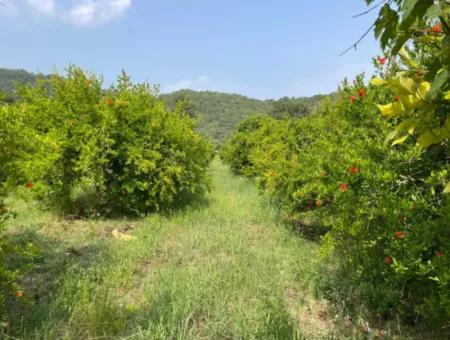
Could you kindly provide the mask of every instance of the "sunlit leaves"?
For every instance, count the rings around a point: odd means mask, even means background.
[[[426,148],[431,145],[439,143],[450,136],[449,132],[447,128],[447,123],[441,126],[435,116],[435,112],[438,106],[429,99],[432,86],[429,82],[416,83],[412,78],[399,77],[386,80],[374,78],[371,84],[378,86],[385,85],[391,89],[394,93],[401,93],[395,102],[383,105],[377,105],[382,115],[389,118],[396,117],[401,117],[405,119],[397,126],[395,133],[389,138],[394,138],[399,133],[406,131],[411,135],[417,134],[417,142],[422,148]],[[397,138],[391,145],[401,144],[407,140],[408,134],[402,134],[402,136]]]
[[[430,93],[430,97],[435,99],[448,82],[450,57],[448,53],[450,45],[444,38],[448,36],[450,5],[447,1],[419,0],[397,0],[395,5],[390,1],[386,2],[382,7],[375,23],[375,35],[380,41],[381,46],[390,57],[401,56],[405,46],[410,46],[412,42],[438,47],[436,51],[443,56],[436,55],[436,59],[440,60],[440,64],[437,68],[433,66],[434,70],[428,74],[429,80],[433,85]],[[408,66],[414,68],[418,66],[409,64],[406,60]],[[373,1],[365,1],[370,5]],[[405,59],[401,59],[405,63]]]
[[[375,24],[375,34],[386,54],[395,60],[396,56],[400,67],[394,71],[398,73],[388,79],[372,79],[372,84],[376,86],[388,86],[396,96],[395,102],[378,106],[382,115],[389,118],[395,118],[399,123],[395,130],[388,135],[388,140],[394,139],[392,145],[403,144],[411,135],[422,149],[426,149],[433,145],[444,143],[450,138],[450,122],[448,105],[444,101],[449,99],[450,73],[450,38],[449,34],[450,18],[450,3],[446,1],[422,0],[396,0],[385,3]],[[371,4],[371,0],[366,3]]]
[[[399,102],[396,102],[384,105],[378,105],[378,109],[379,108],[382,115],[388,117],[392,117],[401,115],[405,113],[405,109],[404,106],[401,101],[397,101]]]
[[[148,84],[133,84],[125,73],[120,76],[116,85],[106,90],[102,89],[100,79],[74,67],[70,67],[65,75],[54,75],[43,88],[30,87],[23,90],[23,98],[16,104],[0,108],[0,130],[4,127],[9,132],[6,145],[0,142],[0,173],[7,178],[10,186],[33,181],[33,190],[39,198],[47,199],[67,210],[77,209],[78,213],[87,213],[88,209],[102,213],[141,213],[167,206],[194,193],[199,194],[206,189],[208,184],[206,171],[212,152],[212,144],[193,132],[193,121],[181,111],[168,111]],[[89,195],[92,202],[83,206],[77,202]]]

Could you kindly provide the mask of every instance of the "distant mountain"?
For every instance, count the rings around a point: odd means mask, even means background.
[[[181,90],[168,94],[159,95],[166,103],[169,108],[174,108],[178,100],[187,102],[191,115],[196,118],[198,125],[198,131],[212,139],[217,145],[228,137],[240,121],[254,114],[268,114],[278,118],[286,116],[302,116],[307,114],[317,107],[325,96],[319,95],[313,97],[297,98],[290,98],[286,97],[278,100],[259,100],[236,94],[206,91]]]
[[[239,122],[245,118],[256,113],[265,114],[269,113],[272,105],[267,101],[263,101],[246,97],[241,95],[207,91],[180,90],[176,92],[161,95],[161,97],[169,108],[175,107],[177,100],[183,99],[187,99],[191,106],[192,115],[195,117],[198,123],[198,131],[207,136],[217,143],[225,139]]]
[[[281,118],[287,116],[296,117],[306,115],[317,107],[325,96],[321,95],[310,97],[291,98],[285,97],[278,100],[263,100],[253,99],[242,95],[208,91],[181,90],[168,94],[161,94],[160,97],[166,104],[169,108],[173,109],[178,101],[183,101],[186,109],[197,121],[197,130],[201,133],[210,138],[214,143],[219,144],[230,135],[239,122],[248,117],[255,114],[268,114],[276,118]],[[17,98],[16,87],[19,84],[36,84],[38,78],[48,76],[39,74],[35,74],[22,70],[17,70],[0,68],[0,90],[4,95],[0,94],[0,101],[4,100],[11,101]]]

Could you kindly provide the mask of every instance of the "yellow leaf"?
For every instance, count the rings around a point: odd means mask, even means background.
[[[443,192],[446,194],[449,194],[450,192],[450,182],[448,182],[445,187]]]
[[[418,95],[422,98],[425,98],[427,94],[430,90],[431,86],[431,83],[425,81],[420,84],[417,91]]]
[[[402,103],[400,102],[396,102],[394,103],[383,105],[377,105],[380,111],[383,116],[391,117],[400,115],[404,113],[404,107]]]
[[[386,82],[389,87],[394,91],[396,95],[412,95],[416,93],[416,82],[411,78],[404,76],[398,76],[398,77],[390,79]],[[377,81],[374,82],[377,83]]]
[[[374,86],[380,86],[387,83],[388,82],[380,78],[373,78],[370,83]]]
[[[450,91],[448,91],[444,93],[444,99],[449,100],[450,100]]]
[[[390,115],[392,110],[392,104],[388,104],[384,105],[377,105],[377,106],[379,109],[382,115]]]
[[[429,146],[438,142],[440,140],[429,130],[423,133],[418,137],[417,142],[418,145],[423,148],[427,148]]]
[[[411,95],[402,95],[404,96],[400,96],[400,100],[404,106],[406,110],[409,110],[414,109],[422,105],[423,103],[423,101],[419,98],[417,96]]]
[[[399,144],[405,143],[404,142],[408,137],[408,135],[405,135],[395,140],[392,144],[392,146]]]
[[[410,78],[404,77],[400,77],[402,78],[398,78],[398,86],[402,89],[412,94],[415,92],[416,84],[414,80]]]
[[[387,104],[385,105],[377,105],[382,115],[387,116],[393,115],[392,114],[392,104]]]

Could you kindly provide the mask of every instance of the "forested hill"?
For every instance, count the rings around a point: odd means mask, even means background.
[[[197,121],[197,130],[211,139],[217,144],[220,144],[234,129],[239,122],[251,115],[258,114],[269,114],[275,117],[282,117],[287,115],[294,116],[299,116],[306,115],[319,105],[324,96],[320,95],[311,97],[293,98],[282,98],[278,100],[263,100],[253,99],[242,95],[208,91],[181,90],[168,94],[161,94],[160,96],[166,103],[169,108],[174,108],[177,101],[181,100],[185,102],[186,109]],[[16,70],[0,68],[0,100],[13,100],[15,97],[16,84],[32,84],[36,83],[36,78],[44,76],[31,73],[24,70]]]
[[[264,114],[269,113],[272,105],[267,101],[263,101],[246,97],[241,95],[207,91],[203,91],[199,92],[190,90],[181,90],[173,93],[160,95],[169,107],[174,107],[177,101],[181,99],[188,101],[189,110],[192,116],[196,117],[199,132],[209,137],[217,143],[225,139],[233,130],[238,123],[243,119],[249,116],[257,113]]]
[[[35,84],[37,79],[40,77],[47,77],[43,75],[31,73],[24,70],[8,69],[0,68],[0,92],[3,92],[3,95],[9,98],[13,98],[15,96],[16,88],[18,84]]]
[[[161,97],[170,108],[174,108],[177,101],[183,101],[191,115],[197,119],[198,127],[198,131],[212,139],[217,144],[223,141],[232,132],[239,122],[248,117],[255,114],[269,114],[276,117],[281,117],[286,115],[295,116],[299,116],[306,115],[319,105],[324,96],[318,95],[313,97],[295,98],[289,98],[285,97],[278,100],[259,100],[236,94],[206,91],[181,90],[168,94],[162,94]]]

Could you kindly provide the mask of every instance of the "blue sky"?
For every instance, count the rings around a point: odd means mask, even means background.
[[[362,42],[358,49],[339,58],[338,54],[353,43],[372,23],[377,12],[357,19],[351,17],[367,8],[363,0],[306,1],[298,0],[230,0],[226,1],[198,0],[1,0],[7,6],[0,6],[0,67],[17,68],[48,73],[55,67],[60,70],[72,63],[104,76],[105,84],[110,84],[121,70],[125,69],[136,81],[148,81],[153,84],[160,84],[162,92],[167,92],[183,88],[232,92],[258,98],[277,98],[283,96],[306,96],[333,91],[345,76],[351,78],[360,71],[372,72],[371,58],[381,52],[372,34]]]

